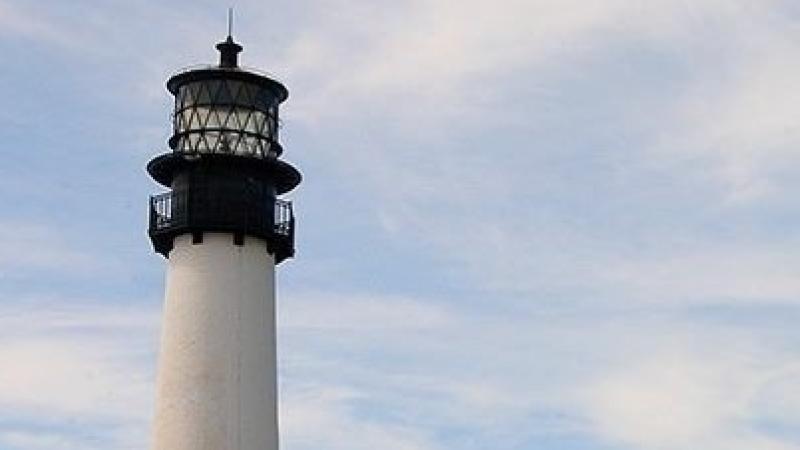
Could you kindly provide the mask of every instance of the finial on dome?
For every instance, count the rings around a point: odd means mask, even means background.
[[[232,37],[233,27],[233,9],[232,7],[228,9],[228,34],[226,40],[217,44],[216,47],[220,54],[220,67],[225,68],[238,68],[238,54],[242,51],[243,47],[235,42]]]
[[[228,37],[232,37],[233,27],[233,23],[234,11],[233,7],[229,7],[228,12]]]

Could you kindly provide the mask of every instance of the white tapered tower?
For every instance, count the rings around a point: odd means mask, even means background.
[[[167,258],[166,291],[157,382],[157,396],[151,448],[155,450],[278,450],[275,320],[275,265],[294,254],[294,218],[290,202],[277,198],[300,184],[300,172],[279,158],[283,152],[278,140],[278,107],[289,96],[285,86],[270,77],[238,67],[237,58],[242,49],[230,36],[216,47],[220,53],[220,64],[183,71],[170,78],[166,86],[175,99],[171,152],[155,157],[146,167],[151,176],[170,191],[151,197],[149,232],[155,251]]]

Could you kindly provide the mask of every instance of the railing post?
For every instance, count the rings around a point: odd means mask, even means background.
[[[290,202],[286,205],[288,206],[287,211],[288,209],[289,221],[288,240],[289,242],[290,256],[294,255],[295,226],[295,219],[293,211],[293,206]]]
[[[150,196],[149,205],[149,230],[153,230],[157,229],[157,221],[156,200],[156,196]]]

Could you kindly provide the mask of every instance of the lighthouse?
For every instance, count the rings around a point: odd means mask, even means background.
[[[299,185],[302,175],[281,157],[283,150],[279,142],[279,106],[289,95],[283,84],[261,72],[240,67],[237,60],[242,47],[229,36],[216,46],[220,63],[181,71],[167,80],[166,88],[175,97],[169,151],[152,159],[146,167],[151,177],[168,190],[150,198],[148,233],[155,251],[166,258],[167,269],[151,450],[278,450],[275,304],[275,266],[294,255],[295,221],[291,203],[279,197]]]

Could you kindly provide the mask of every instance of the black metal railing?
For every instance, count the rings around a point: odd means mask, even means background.
[[[295,221],[291,202],[241,189],[196,189],[192,190],[179,190],[151,196],[149,208],[150,217],[149,232],[157,251],[165,255],[171,250],[174,237],[185,232],[230,232],[234,234],[258,236],[267,240],[270,249],[279,261],[294,255],[294,235]]]
[[[160,231],[179,226],[185,225],[185,220],[187,216],[187,192],[168,192],[151,196],[150,203],[150,230]]]
[[[275,201],[274,224],[274,232],[277,234],[288,237],[293,236],[294,230],[294,215],[291,201],[278,199]]]

